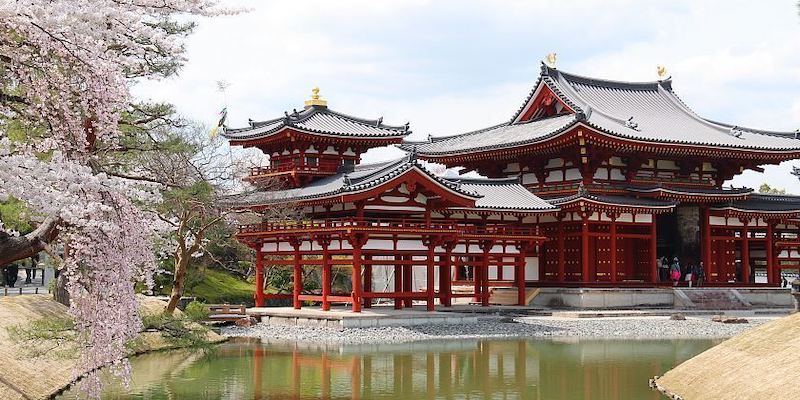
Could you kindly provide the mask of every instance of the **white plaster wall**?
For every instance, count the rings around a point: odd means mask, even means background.
[[[524,173],[522,176],[522,183],[525,184],[534,184],[538,183],[538,179],[534,173]]]
[[[526,281],[537,281],[540,279],[539,274],[539,257],[525,257],[525,277]]]
[[[577,180],[582,178],[581,174],[579,169],[576,168],[566,169],[566,175],[565,180]]]

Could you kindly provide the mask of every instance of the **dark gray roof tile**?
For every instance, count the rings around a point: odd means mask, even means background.
[[[624,82],[591,78],[563,72],[543,65],[543,71],[522,107],[517,111],[511,121],[493,127],[458,135],[433,139],[426,143],[417,144],[417,150],[421,156],[453,155],[519,146],[545,140],[566,130],[580,122],[607,134],[626,139],[655,143],[764,151],[800,151],[800,142],[797,132],[782,132],[751,129],[713,121],[699,116],[686,106],[672,90],[671,80],[651,82]],[[546,86],[551,90],[577,114],[555,117],[529,122],[517,122],[539,87]]]
[[[244,208],[279,203],[287,203],[332,197],[375,187],[400,175],[411,169],[415,168],[450,190],[474,199],[476,208],[494,210],[545,211],[557,210],[557,208],[531,193],[515,179],[462,179],[438,177],[431,172],[420,162],[408,156],[397,160],[376,164],[368,164],[356,166],[354,171],[320,179],[300,188],[272,191],[254,191],[226,197],[222,202],[236,208]]]
[[[301,131],[318,134],[360,138],[390,138],[394,137],[401,138],[411,133],[407,125],[399,126],[392,126],[383,124],[381,119],[371,120],[359,118],[340,113],[321,106],[313,106],[297,112],[288,113],[285,117],[251,123],[250,127],[243,128],[227,129],[223,132],[223,136],[231,140],[247,140],[267,137],[278,132],[287,127],[293,128]]]

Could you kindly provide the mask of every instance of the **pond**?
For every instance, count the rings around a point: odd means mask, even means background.
[[[554,339],[486,340],[470,339],[417,342],[401,344],[319,347],[290,344],[265,344],[255,340],[237,340],[226,343],[206,352],[184,350],[146,354],[132,359],[133,373],[129,390],[113,384],[102,397],[108,399],[372,399],[438,399],[461,398],[538,399],[664,399],[648,387],[648,379],[661,374],[680,363],[719,343],[720,340],[605,340]],[[59,399],[77,399],[76,393],[66,392]]]

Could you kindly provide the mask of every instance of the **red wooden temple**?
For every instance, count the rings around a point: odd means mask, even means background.
[[[316,91],[303,110],[224,133],[232,145],[258,148],[270,156],[270,166],[254,169],[246,180],[281,179],[288,187],[282,190],[257,190],[232,197],[235,207],[259,212],[290,203],[302,210],[303,219],[242,226],[237,238],[257,250],[256,305],[263,305],[266,298],[286,296],[264,294],[264,264],[293,267],[294,291],[290,296],[298,309],[304,301],[319,302],[326,311],[332,303],[351,303],[354,312],[371,305],[375,299],[391,299],[396,309],[410,306],[414,300],[450,306],[454,297],[465,296],[487,305],[491,287],[515,287],[520,305],[524,303],[526,286],[642,287],[672,284],[661,280],[657,269],[659,257],[678,257],[683,264],[703,262],[708,285],[776,286],[782,269],[797,269],[800,262],[800,197],[757,194],[750,189],[722,187],[724,182],[747,169],[760,171],[762,165],[800,158],[800,143],[795,132],[776,132],[744,128],[702,118],[689,109],[673,92],[670,79],[644,83],[610,81],[573,75],[544,65],[537,83],[510,121],[481,130],[419,142],[404,141],[410,128],[346,115],[329,109]],[[360,165],[360,155],[368,149],[395,144],[409,153],[401,159],[370,165]],[[331,291],[332,271],[348,270],[352,285],[345,294]],[[318,270],[322,287],[318,293],[303,293],[302,277],[309,268]],[[436,176],[426,166],[430,162],[461,168],[462,177]],[[381,284],[373,280],[380,269]]]

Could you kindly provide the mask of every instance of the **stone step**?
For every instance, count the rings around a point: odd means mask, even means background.
[[[733,289],[674,289],[685,295],[693,304],[695,309],[734,310],[745,310],[753,308],[750,304],[743,300],[743,298],[735,293]]]
[[[517,288],[491,288],[489,302],[490,304],[507,305],[518,305],[518,293]],[[526,288],[525,301],[525,305],[529,305],[539,292],[539,288]]]

